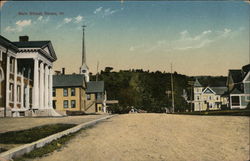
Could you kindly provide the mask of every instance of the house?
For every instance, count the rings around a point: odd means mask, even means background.
[[[230,108],[233,109],[245,109],[250,102],[250,64],[243,66],[242,69],[238,70],[229,70],[227,82],[228,89],[228,93]]]
[[[88,103],[86,100],[86,85],[85,76],[81,74],[73,74],[67,75],[63,74],[53,76],[53,108],[57,111],[61,112],[72,111],[79,111],[87,113],[94,113],[95,111],[95,107],[89,107]]]
[[[0,36],[1,70],[1,104],[0,116],[11,116],[15,117],[24,116],[60,116],[52,109],[52,84],[53,62],[57,60],[57,58],[51,42],[52,41],[29,41],[29,36],[20,36],[18,42],[11,42],[2,36]]]
[[[95,107],[95,111],[93,112],[102,112],[106,113],[106,93],[104,87],[104,81],[90,81],[88,82],[87,83],[87,91],[86,89],[87,104],[89,105],[88,108],[92,108],[93,110]]]
[[[227,91],[227,87],[212,87],[206,86],[208,87],[203,87],[198,80],[197,78],[196,81],[194,83],[194,102],[193,100],[194,106],[194,111],[199,111],[214,110],[220,110],[222,105],[227,105],[227,97],[223,94]]]

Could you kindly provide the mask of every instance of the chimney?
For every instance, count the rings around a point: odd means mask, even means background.
[[[62,75],[65,75],[65,68],[62,68]]]
[[[27,36],[19,36],[19,41],[22,42],[28,42],[29,41],[29,37]]]

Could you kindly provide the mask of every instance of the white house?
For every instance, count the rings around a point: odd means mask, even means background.
[[[230,108],[233,109],[245,109],[250,102],[250,64],[243,66],[242,69],[238,70],[229,70],[228,78],[227,80],[227,84],[229,92],[229,96]]]
[[[194,84],[194,102],[193,100],[194,106],[194,111],[200,111],[213,110],[217,110],[221,109],[221,105],[226,105],[228,101],[227,102],[227,97],[224,96],[224,94],[227,90],[227,87],[203,87],[198,80],[197,78]]]

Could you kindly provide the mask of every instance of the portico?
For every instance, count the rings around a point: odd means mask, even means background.
[[[1,82],[1,89],[0,94],[2,95],[3,91],[3,87],[5,92],[1,99],[5,101],[0,105],[1,111],[0,109],[1,116],[11,116],[15,117],[22,116],[58,116],[58,114],[53,110],[52,105],[52,87],[53,63],[57,58],[55,54],[54,50],[50,41],[29,41],[27,36],[21,36],[19,42],[11,42],[3,37],[1,37],[1,45],[4,45],[0,48],[1,54],[1,62],[0,67],[6,70],[1,69],[0,74]],[[7,48],[12,44],[12,49]],[[2,83],[3,82],[2,78],[5,84]],[[6,75],[4,74],[6,71]]]

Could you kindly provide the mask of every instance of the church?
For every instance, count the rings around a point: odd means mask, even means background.
[[[57,59],[55,52],[52,45],[51,41],[29,41],[29,36],[20,36],[18,42],[12,42],[4,37],[0,35],[0,117],[9,117],[32,116],[61,116],[55,112],[52,107],[52,89],[53,64]]]

